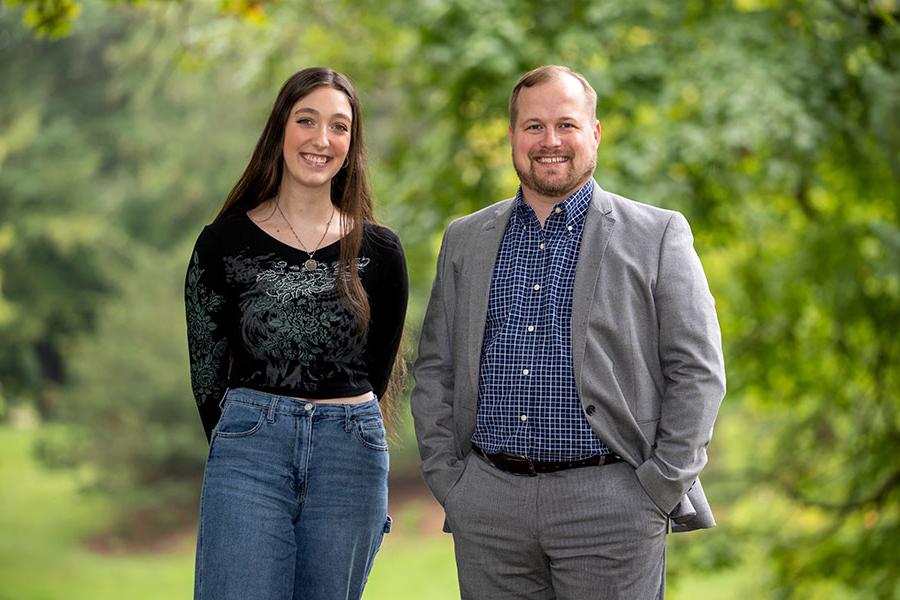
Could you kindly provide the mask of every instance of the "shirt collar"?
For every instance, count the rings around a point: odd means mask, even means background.
[[[565,224],[574,226],[583,224],[588,209],[591,203],[595,182],[593,178],[587,181],[585,185],[554,206],[554,211],[558,208],[565,213]],[[524,200],[521,184],[514,199],[514,211],[523,222],[529,222],[529,217],[535,218],[533,211]]]

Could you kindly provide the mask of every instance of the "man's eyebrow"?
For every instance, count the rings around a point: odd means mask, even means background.
[[[565,115],[555,119],[556,122],[569,121],[577,121],[577,118],[573,116]],[[528,123],[535,122],[539,123],[544,121],[537,117],[530,117],[522,120],[521,122],[523,125]]]

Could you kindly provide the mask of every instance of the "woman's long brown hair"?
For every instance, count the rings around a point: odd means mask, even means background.
[[[349,79],[344,75],[329,68],[311,67],[297,72],[286,81],[279,92],[250,160],[243,173],[229,194],[215,221],[235,213],[245,213],[278,194],[284,170],[282,152],[285,128],[292,108],[297,102],[315,89],[324,86],[338,90],[347,96],[352,109],[351,134],[346,167],[340,169],[331,182],[331,201],[341,212],[342,237],[337,278],[339,294],[342,300],[357,317],[362,329],[367,328],[370,318],[370,306],[359,275],[356,259],[362,246],[364,222],[375,222],[373,211],[373,196],[369,182],[359,99]],[[401,350],[390,378],[391,382],[381,404],[388,426],[393,423],[393,411],[388,409],[398,397],[406,376],[405,364]]]

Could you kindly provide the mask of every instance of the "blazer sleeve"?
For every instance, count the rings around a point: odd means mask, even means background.
[[[693,247],[693,237],[686,218],[675,212],[669,220],[661,242],[654,296],[659,332],[659,357],[665,381],[665,386],[655,444],[649,459],[637,467],[637,474],[644,488],[663,511],[670,513],[694,482],[707,461],[706,448],[711,438],[714,421],[725,392],[725,376],[720,332],[712,296],[698,256]]]
[[[458,455],[455,434],[453,401],[454,397],[454,370],[452,348],[455,297],[456,293],[451,261],[447,258],[451,253],[453,223],[445,231],[438,259],[437,269],[420,336],[417,359],[414,366],[415,385],[411,398],[411,406],[419,449],[422,460],[421,466],[423,477],[437,500],[443,505],[448,493],[462,474],[463,464]]]

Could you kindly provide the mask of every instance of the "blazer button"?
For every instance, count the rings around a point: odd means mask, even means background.
[[[585,412],[589,415],[595,414],[594,413],[596,409],[596,408],[593,404],[589,405],[585,408]]]

